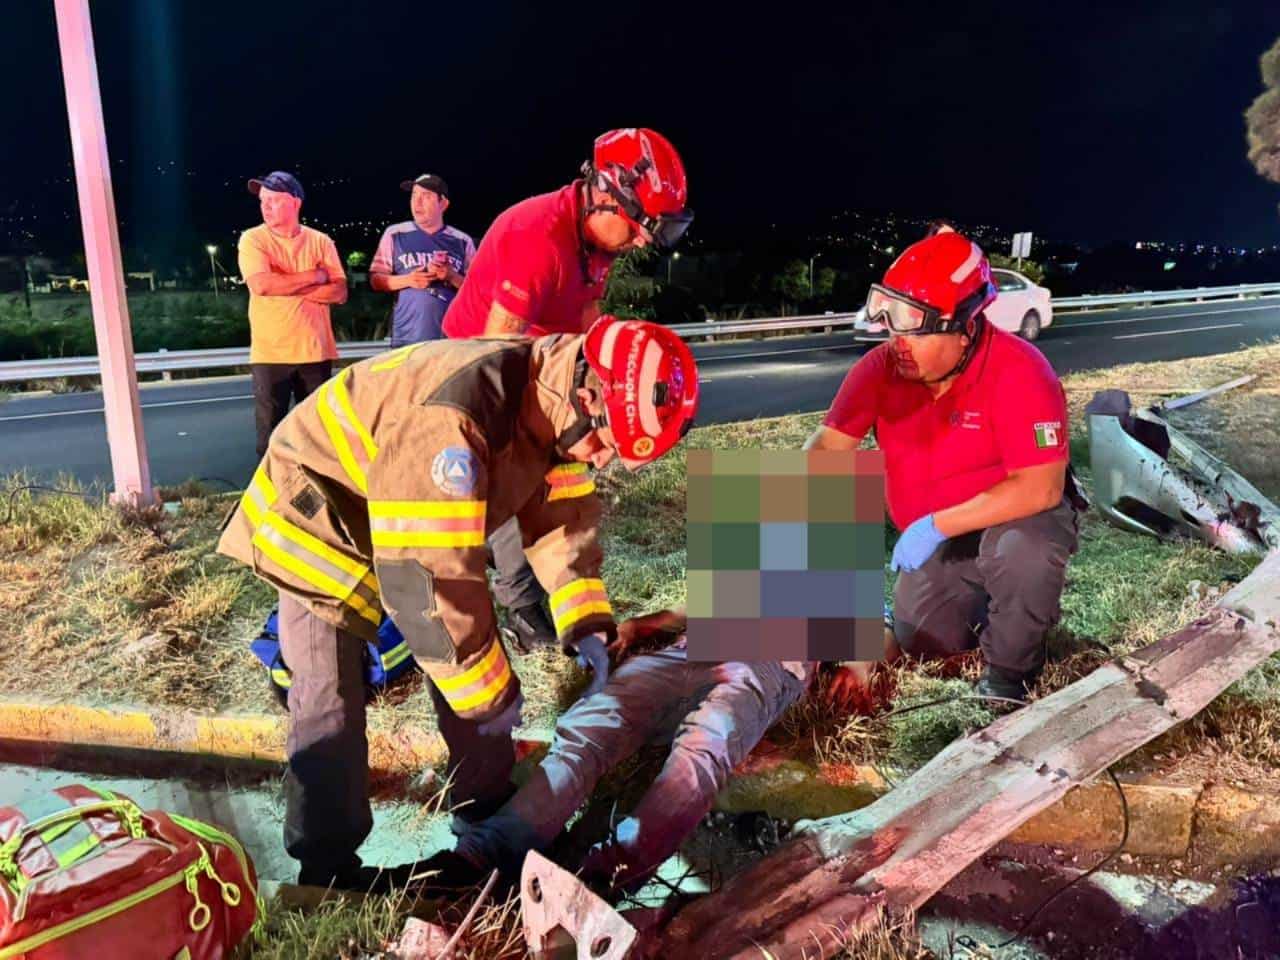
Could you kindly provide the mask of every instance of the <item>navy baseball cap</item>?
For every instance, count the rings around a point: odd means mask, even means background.
[[[412,180],[406,180],[401,183],[401,189],[407,192],[411,192],[414,186],[418,186],[430,190],[447,199],[449,195],[447,184],[441,177],[431,174],[423,174]]]
[[[247,182],[248,191],[256,196],[263,187],[270,190],[287,193],[301,200],[305,200],[303,187],[299,181],[293,174],[282,171],[274,171],[263,177],[251,179]]]

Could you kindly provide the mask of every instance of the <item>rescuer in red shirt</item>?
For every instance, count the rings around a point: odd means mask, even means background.
[[[521,201],[498,216],[484,236],[459,291],[444,316],[443,331],[450,338],[583,333],[598,315],[612,263],[623,253],[652,244],[663,250],[672,248],[686,231],[694,216],[687,208],[687,182],[682,159],[669,141],[651,129],[627,128],[610,131],[595,139],[592,159],[583,165],[583,177],[558,190]],[[555,642],[556,635],[542,604],[544,594],[524,556],[520,533],[513,520],[496,531],[489,540],[497,573],[493,595],[508,611],[512,640],[522,649]]]
[[[1058,620],[1067,560],[1077,545],[1077,517],[1068,489],[1068,420],[1064,390],[1048,362],[1035,347],[987,323],[983,311],[996,297],[987,259],[978,246],[958,232],[942,232],[906,249],[868,296],[867,315],[886,324],[891,339],[860,358],[847,375],[825,419],[806,446],[822,449],[853,449],[872,428],[886,463],[886,498],[890,519],[901,533],[890,566],[900,573],[895,590],[894,639],[903,652],[924,657],[946,656],[979,646],[985,662],[979,693],[1022,700],[1044,662],[1044,633]],[[859,675],[845,666],[831,687],[834,699],[854,693]]]

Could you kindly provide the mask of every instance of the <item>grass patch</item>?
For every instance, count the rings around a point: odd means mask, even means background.
[[[12,666],[0,690],[102,701],[161,703],[201,710],[277,710],[247,646],[275,602],[274,593],[245,569],[213,553],[219,525],[233,500],[192,482],[163,492],[180,510],[131,516],[107,507],[102,493],[59,481],[66,494],[24,489],[28,479],[11,476],[0,490],[0,612],[0,646]],[[1189,580],[1222,586],[1247,574],[1252,563],[1194,543],[1167,544],[1118,531],[1090,512],[1082,520],[1079,554],[1071,562],[1053,659],[1037,691],[1042,694],[1080,677],[1106,659],[1150,642],[1189,620],[1213,601],[1188,595]],[[597,478],[606,511],[604,576],[620,616],[633,615],[684,602],[685,448],[798,448],[821,420],[815,413],[699,428],[670,456],[634,475],[614,466]],[[881,736],[871,736],[810,698],[785,723],[790,736],[826,756],[850,758],[872,755],[914,765],[981,716],[921,710]],[[1073,458],[1087,485],[1087,444],[1080,415],[1092,391],[1109,385],[1130,389],[1138,403],[1211,385],[1247,369],[1274,369],[1280,360],[1280,346],[1271,345],[1224,357],[1123,367],[1102,374],[1080,373],[1065,379],[1073,414]],[[585,677],[570,660],[552,652],[515,660],[526,693],[526,729],[547,730],[580,689]],[[1223,699],[1255,720],[1241,728],[1217,707],[1199,729],[1245,744],[1277,699],[1275,676],[1265,673]],[[375,729],[434,722],[429,697],[419,678],[374,703],[369,722]],[[927,670],[895,678],[901,704],[918,694],[922,684],[955,682]],[[1246,450],[1265,433],[1257,423],[1247,437],[1207,428],[1202,432]],[[1258,403],[1272,401],[1270,374],[1244,389]],[[1236,405],[1248,398],[1227,394]],[[1253,755],[1271,755],[1254,745]]]
[[[244,960],[395,960],[394,950],[409,916],[429,917],[452,931],[461,922],[470,904],[469,900],[430,910],[401,896],[372,896],[355,903],[338,898],[326,901],[313,910],[286,910],[275,904],[269,905],[267,927],[262,942],[244,947],[237,956]],[[518,898],[514,894],[506,900],[482,906],[453,955],[454,960],[514,960],[526,956],[521,929]]]

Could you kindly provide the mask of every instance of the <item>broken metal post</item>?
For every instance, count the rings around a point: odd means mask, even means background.
[[[1280,650],[1280,551],[1275,551],[1202,618],[1142,650],[1106,664],[1080,680],[952,744],[920,770],[874,804],[853,813],[796,825],[793,840],[676,915],[659,938],[646,941],[636,955],[652,958],[813,960],[838,954],[851,931],[878,923],[883,912],[906,912],[919,907],[973,861],[1031,817],[1144,744],[1195,715],[1246,672]]]
[[[536,852],[529,852],[523,864],[520,889],[525,940],[532,955],[539,960],[621,960],[628,956],[638,932],[605,902],[590,891],[578,879]]]
[[[1170,425],[1151,409],[1131,412],[1128,395],[1121,391],[1104,391],[1095,395],[1086,409],[1095,500],[1100,512],[1113,524],[1127,530],[1163,538],[1178,534],[1195,537],[1234,554],[1260,554],[1280,546],[1280,510],[1242,477]],[[1172,451],[1186,462],[1185,469],[1167,459]]]

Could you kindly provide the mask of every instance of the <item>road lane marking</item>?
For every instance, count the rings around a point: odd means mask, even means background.
[[[244,400],[253,400],[252,395],[208,398],[162,402],[142,405],[141,410],[158,408]],[[91,414],[104,414],[104,408],[90,408],[90,409],[66,411],[56,411],[0,417],[0,422]]]
[[[1158,336],[1182,334],[1188,333],[1231,328],[1244,326],[1243,322],[1242,323],[1221,324],[1171,330],[1157,331],[1115,336],[1112,340],[1122,340]]]
[[[1069,329],[1081,327],[1122,324],[1169,319],[1178,319],[1201,316],[1223,315],[1265,309],[1255,306],[1246,308],[1210,310],[1170,314],[1165,314],[1095,321],[1073,322],[1063,320],[1060,324],[1056,323],[1050,325],[1059,329]]]

